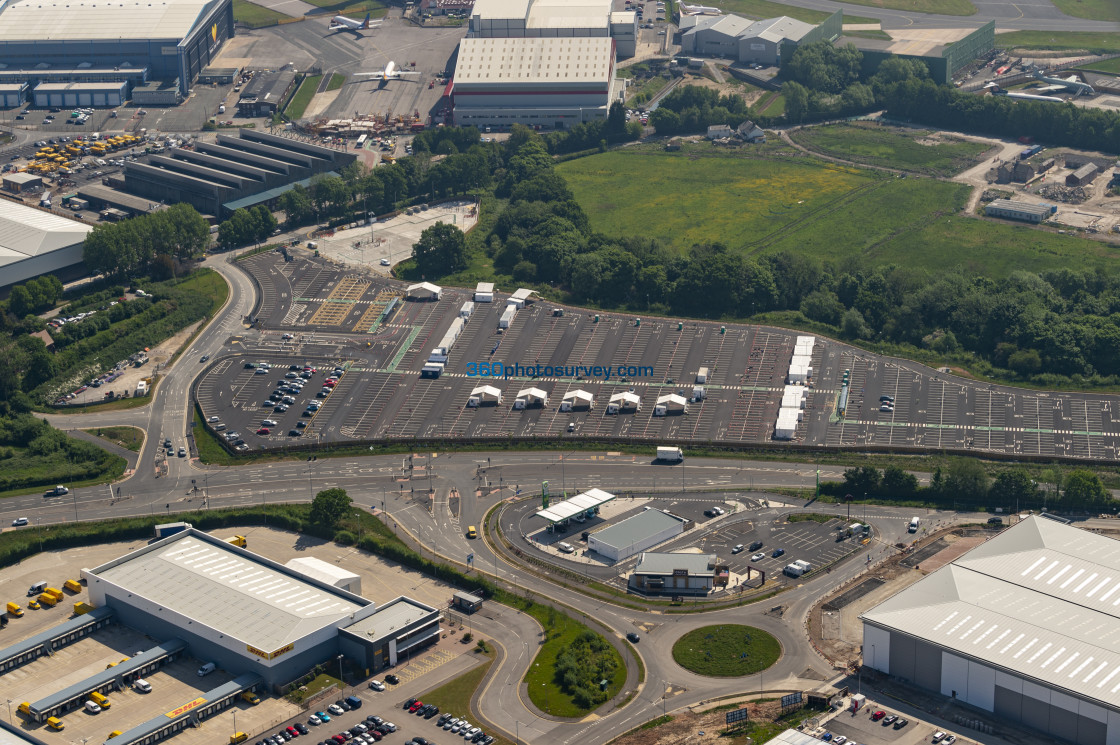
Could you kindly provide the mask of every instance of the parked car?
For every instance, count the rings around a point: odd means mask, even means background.
[[[753,554],[750,558],[750,562],[759,562],[765,558],[765,554],[761,552]]]
[[[641,639],[640,635],[635,632],[629,632],[626,636],[627,640],[633,643],[638,643]]]
[[[328,706],[328,711],[332,714],[336,716],[340,716],[345,712],[342,708],[336,704],[332,704]]]
[[[899,718],[893,725],[895,729],[900,729],[904,727],[908,724],[908,720],[904,718]]]
[[[318,711],[314,714],[324,723],[331,721],[331,717],[323,711]]]
[[[777,548],[772,552],[771,557],[776,558],[785,554],[785,550],[781,548]]]
[[[873,713],[871,717],[873,721],[878,721],[882,719],[886,716],[886,712],[882,710],[878,710]]]
[[[399,677],[394,674],[389,674],[385,676],[386,683],[395,685],[399,683]]]
[[[737,554],[742,552],[745,548],[744,544],[736,544],[731,550],[731,554]]]

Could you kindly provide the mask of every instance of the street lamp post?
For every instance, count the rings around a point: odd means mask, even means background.
[[[344,655],[339,654],[337,657],[339,664],[339,670],[340,690],[344,689],[345,685],[343,677],[343,663]]]

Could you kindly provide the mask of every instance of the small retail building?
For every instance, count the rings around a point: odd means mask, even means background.
[[[588,549],[595,552],[612,561],[619,561],[635,555],[683,533],[691,524],[689,520],[656,509],[649,508],[616,524],[588,535]]]
[[[706,595],[714,588],[717,571],[717,556],[713,554],[667,553],[642,553],[628,581],[629,590],[646,594],[685,595]]]

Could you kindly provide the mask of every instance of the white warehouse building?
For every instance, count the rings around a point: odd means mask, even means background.
[[[83,245],[85,237],[92,229],[91,225],[13,201],[3,200],[0,204],[0,267],[4,268],[0,281],[0,287],[22,282],[47,273],[63,274],[60,279],[66,280],[70,276],[84,271],[83,258]]]
[[[636,13],[632,11],[611,11],[611,0],[476,0],[469,21],[468,38],[527,38],[550,37],[570,38],[585,37],[612,38],[615,42],[615,51],[619,57],[629,57],[635,54],[638,26]]]
[[[1029,517],[970,551],[862,615],[864,665],[1034,729],[1048,737],[1083,745],[1120,745],[1120,541],[1041,517]]]
[[[607,117],[615,78],[613,42],[609,37],[569,37],[565,38],[468,38],[461,41],[452,90],[455,123],[460,126],[508,128],[515,123],[533,127],[566,128]]]

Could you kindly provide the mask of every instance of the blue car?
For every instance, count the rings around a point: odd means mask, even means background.
[[[320,720],[320,721],[325,723],[331,721],[331,717],[326,713],[318,710],[315,714]]]
[[[779,549],[775,549],[771,555],[774,559],[775,558],[779,557],[785,554],[785,550],[781,548],[777,548]]]

